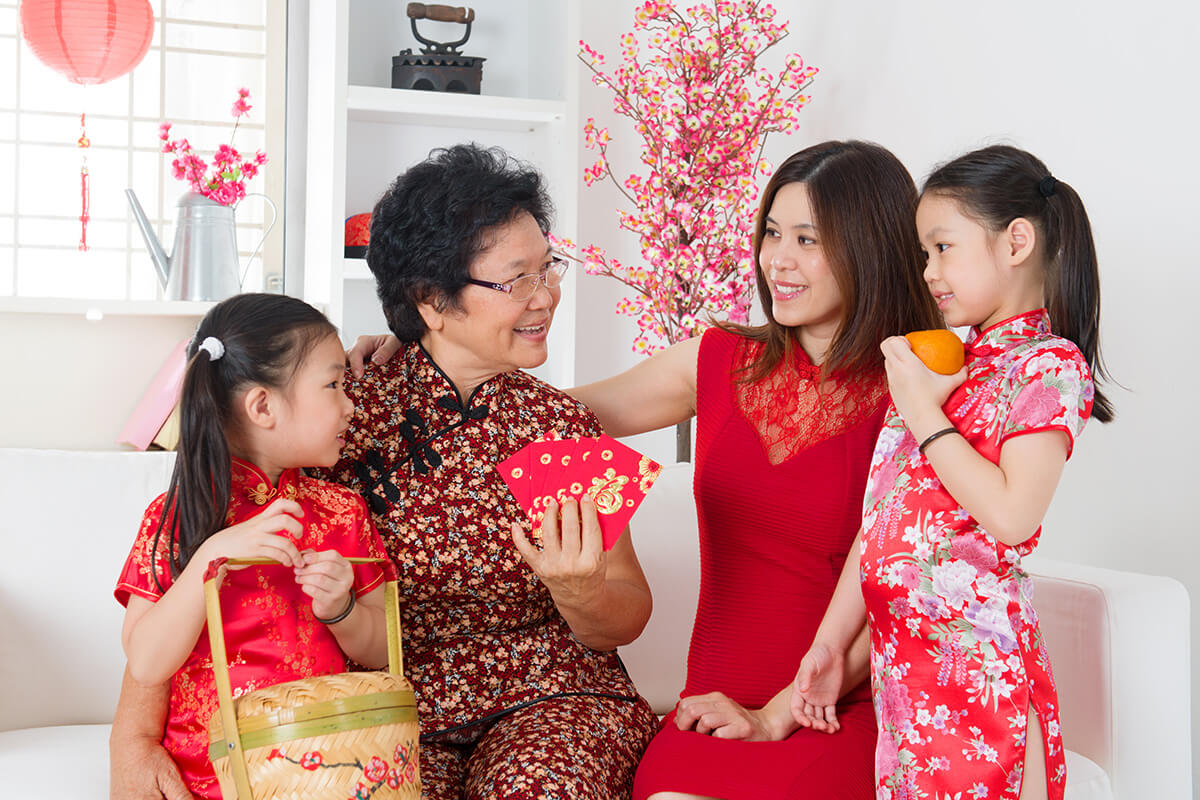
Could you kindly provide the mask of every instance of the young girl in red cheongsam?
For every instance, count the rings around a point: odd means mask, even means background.
[[[917,211],[918,232],[927,255],[925,279],[949,326],[970,326],[964,368],[951,377],[929,371],[900,336],[882,342],[893,406],[875,447],[866,491],[862,529],[816,638],[801,664],[793,689],[793,712],[801,724],[834,731],[843,654],[866,618],[870,631],[872,689],[879,729],[876,757],[877,796],[888,800],[954,797],[995,800],[1062,798],[1066,779],[1055,685],[1032,603],[1032,584],[1020,561],[1036,545],[1042,521],[1076,438],[1090,415],[1106,423],[1113,417],[1110,403],[1093,385],[1092,374],[1103,375],[1099,354],[1099,280],[1090,225],[1078,194],[1030,154],[1000,145],[970,153],[937,169],[927,181]]]
[[[202,575],[216,558],[270,558],[283,565],[231,570],[224,574],[221,595],[230,674],[235,696],[286,681],[347,670],[346,656],[367,666],[387,663],[382,570],[374,565],[352,567],[346,556],[383,557],[384,549],[362,499],[352,491],[303,476],[300,466],[328,466],[337,461],[354,407],[342,390],[345,356],[333,325],[303,301],[279,295],[244,294],[219,303],[206,315],[188,349],[189,361],[181,393],[181,437],[169,490],[150,504],[115,592],[127,609],[121,637],[132,679],[151,686],[170,682],[170,705],[163,741],[194,796],[217,799],[221,796],[208,755],[207,725],[217,706],[205,612]]]

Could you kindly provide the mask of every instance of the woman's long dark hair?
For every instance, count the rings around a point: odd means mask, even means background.
[[[768,322],[758,327],[719,322],[721,327],[765,344],[763,352],[740,379],[754,382],[771,373],[797,343],[795,328],[782,325],[774,317],[770,287],[758,264],[767,218],[779,189],[793,183],[805,184],[823,254],[831,269],[844,300],[843,318],[823,365],[824,374],[882,369],[883,357],[878,346],[883,339],[911,331],[944,327],[935,303],[923,280],[924,260],[915,228],[916,187],[906,168],[891,152],[876,144],[862,141],[826,141],[793,154],[778,168],[764,189],[756,222],[754,252],[758,296]]]
[[[200,545],[211,535],[224,527],[231,490],[231,454],[227,436],[236,419],[234,409],[240,392],[256,384],[276,389],[286,387],[311,350],[323,339],[338,332],[320,312],[303,301],[282,295],[247,293],[220,302],[205,315],[187,349],[188,361],[180,397],[180,434],[175,465],[165,497],[152,552],[157,553],[161,535],[168,536],[171,578],[177,577]],[[198,346],[210,337],[219,340],[225,351],[218,359]],[[163,588],[155,571],[156,585]]]
[[[1066,183],[1053,177],[1045,164],[1030,153],[1011,146],[995,145],[968,153],[936,168],[927,180],[922,193],[948,197],[956,201],[965,213],[993,232],[1003,231],[1015,218],[1029,219],[1043,239],[1045,259],[1045,299],[1053,332],[1075,343],[1091,368],[1095,389],[1092,416],[1101,422],[1110,422],[1114,415],[1112,404],[1099,388],[1100,381],[1109,377],[1100,352],[1100,292],[1098,262],[1089,219],[1078,193]]]

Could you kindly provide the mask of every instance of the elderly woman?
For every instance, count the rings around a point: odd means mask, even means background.
[[[613,648],[635,639],[650,616],[651,596],[627,533],[605,553],[595,510],[589,501],[549,510],[536,543],[525,529],[526,518],[493,466],[551,429],[563,437],[599,436],[600,424],[580,402],[520,371],[542,363],[566,264],[554,258],[547,243],[550,208],[539,174],[513,163],[501,151],[461,146],[441,150],[399,177],[373,210],[368,260],[391,331],[404,343],[397,358],[348,383],[347,392],[359,407],[341,461],[324,476],[361,491],[400,574],[406,666],[416,690],[422,731],[421,766],[425,798],[627,798],[638,759],[656,729],[656,719],[627,677]],[[137,687],[127,680],[113,734],[114,797],[151,796],[174,778],[155,749],[165,692]]]

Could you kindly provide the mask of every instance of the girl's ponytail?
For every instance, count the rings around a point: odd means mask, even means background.
[[[1098,262],[1089,219],[1080,197],[1070,185],[1051,178],[1053,189],[1047,193],[1045,225],[1047,244],[1057,244],[1057,251],[1047,251],[1048,274],[1046,283],[1047,307],[1056,334],[1068,339],[1077,345],[1090,367],[1096,384],[1108,377],[1100,352],[1099,331],[1100,309],[1100,291]],[[1114,416],[1111,402],[1097,386],[1093,402],[1092,416],[1100,422],[1110,422]]]
[[[1090,223],[1079,195],[1068,185],[1054,178],[1044,164],[1030,153],[1010,146],[998,145],[974,151],[936,168],[926,181],[922,193],[949,197],[960,203],[966,213],[994,231],[1004,230],[1014,219],[1025,218],[1034,223],[1043,239],[1047,271],[1045,286],[1047,308],[1054,333],[1075,343],[1088,363],[1095,387],[1092,416],[1103,423],[1113,420],[1113,406],[1098,385],[1109,377],[1100,352],[1099,333],[1100,297],[1098,264]]]
[[[235,407],[241,392],[254,385],[280,389],[288,384],[310,350],[327,336],[336,336],[337,330],[318,310],[298,299],[274,294],[241,294],[217,304],[202,320],[187,350],[189,359],[180,395],[180,437],[175,461],[152,551],[158,553],[162,536],[167,538],[171,578],[177,577],[206,538],[224,527],[231,490],[231,451],[228,439],[238,421]],[[163,589],[158,573],[154,574],[156,584]]]

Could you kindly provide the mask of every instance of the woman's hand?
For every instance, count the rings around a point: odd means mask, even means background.
[[[919,442],[933,432],[946,426],[946,419],[941,409],[953,391],[965,381],[967,372],[965,366],[953,375],[943,375],[932,371],[913,353],[907,338],[900,336],[886,338],[879,346],[885,357],[885,367],[892,400],[908,428]]]
[[[718,691],[709,694],[686,697],[680,700],[676,707],[675,725],[682,731],[691,730],[718,738],[751,741],[776,741],[786,737],[775,731],[763,711],[747,709]]]
[[[512,523],[512,536],[518,551],[547,588],[558,606],[578,609],[592,606],[605,590],[607,555],[603,549],[602,535],[594,502],[586,496],[579,503],[569,497],[561,507],[553,500],[548,503],[542,525],[542,546],[540,550],[529,541],[521,524]]]
[[[815,643],[803,658],[792,686],[791,711],[796,722],[803,726],[831,733],[840,729],[836,713],[836,702],[840,694],[843,681],[845,653],[822,643]]]
[[[335,550],[320,551],[306,550],[301,553],[303,565],[295,568],[295,578],[302,591],[312,598],[312,613],[319,619],[331,619],[341,614],[346,610],[354,583],[354,573],[351,564]]]
[[[213,534],[198,549],[193,559],[204,569],[212,560],[219,558],[242,559],[268,558],[298,569],[304,566],[304,559],[294,542],[303,536],[303,527],[297,518],[304,516],[303,508],[293,500],[278,498],[256,516]]]
[[[401,342],[392,334],[382,334],[378,335],[362,335],[357,338],[354,346],[345,353],[352,373],[355,378],[361,378],[365,370],[365,361],[369,358],[374,364],[386,364],[401,348]]]
[[[127,670],[124,676],[119,701],[115,710],[109,745],[110,757],[110,800],[193,800],[181,777],[177,766],[161,742],[169,701],[169,686],[165,684],[147,687],[136,684]]]

